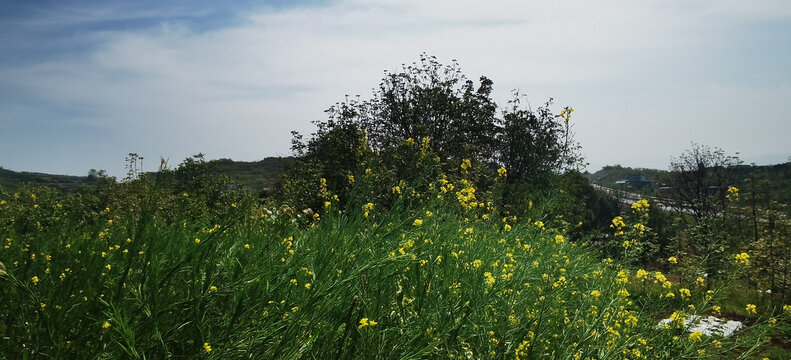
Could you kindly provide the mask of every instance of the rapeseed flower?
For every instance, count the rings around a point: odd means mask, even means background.
[[[692,332],[689,336],[689,339],[692,341],[701,341],[702,335],[703,335],[702,332],[698,331],[694,331],[696,332]]]
[[[361,329],[367,326],[372,327],[378,324],[374,321],[367,318],[361,318],[359,322],[358,329]]]
[[[752,304],[747,304],[745,308],[748,314],[750,313],[754,314],[758,314],[757,313],[756,305]]]

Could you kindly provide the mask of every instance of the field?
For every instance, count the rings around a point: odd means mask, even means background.
[[[726,294],[705,281],[682,283],[670,275],[631,267],[605,257],[584,241],[571,242],[563,228],[551,228],[541,222],[547,218],[538,205],[522,216],[501,217],[491,203],[476,200],[470,185],[437,179],[424,194],[399,190],[393,204],[341,204],[328,192],[321,211],[302,211],[269,203],[235,190],[212,192],[200,187],[193,192],[162,185],[157,179],[143,179],[95,191],[62,196],[43,188],[27,188],[0,202],[0,260],[5,265],[0,280],[0,358],[138,358],[335,358],[342,359],[503,358],[611,359],[750,358],[768,338],[767,333],[786,324],[785,316],[772,318],[751,306],[739,310],[749,328],[731,339],[688,332],[682,322],[694,314],[717,314]],[[635,207],[626,219],[630,228],[651,212],[647,204]],[[734,275],[750,261],[747,257],[732,260]],[[672,326],[657,328],[660,318],[672,317]]]

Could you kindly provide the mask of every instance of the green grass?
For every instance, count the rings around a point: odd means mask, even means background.
[[[684,286],[693,290],[690,299],[666,298],[667,290],[610,260],[602,260],[583,243],[570,243],[558,232],[529,219],[503,219],[482,209],[463,210],[449,198],[410,208],[398,204],[392,210],[375,208],[366,218],[360,209],[349,209],[338,215],[335,201],[314,222],[310,216],[286,207],[267,207],[246,201],[229,206],[215,226],[186,216],[167,217],[149,210],[110,209],[92,214],[89,222],[67,206],[25,195],[0,205],[0,258],[7,270],[0,278],[0,358],[179,358],[252,359],[339,358],[365,359],[482,358],[630,359],[643,358],[734,358],[734,348],[743,353],[762,341],[760,329],[734,340],[722,339],[722,348],[706,337],[694,342],[682,328],[656,329],[657,320],[679,309],[686,315],[707,311],[712,303],[696,285],[674,284],[673,292]]]

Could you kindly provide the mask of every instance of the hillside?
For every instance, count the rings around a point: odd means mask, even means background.
[[[0,187],[7,192],[16,192],[22,184],[28,184],[42,186],[47,186],[65,192],[69,192],[82,185],[87,185],[95,183],[95,177],[61,175],[33,172],[18,172],[0,168]]]
[[[782,164],[770,165],[740,165],[732,169],[734,182],[732,185],[747,193],[754,193],[759,197],[770,199],[785,204],[791,204],[791,162]],[[658,185],[662,184],[670,173],[666,170],[624,167],[620,165],[608,165],[593,173],[586,173],[585,175],[591,183],[612,188],[622,188],[627,187],[633,192],[641,193],[645,195],[654,195],[655,187],[649,186],[637,187],[626,184],[617,184],[618,181],[628,179],[630,175],[643,175],[647,181],[653,181]]]
[[[250,162],[238,161],[227,159],[212,160],[208,162],[217,174],[227,175],[229,179],[238,184],[249,188],[255,191],[261,191],[273,185],[280,174],[294,164],[294,157],[267,157],[262,160]],[[26,184],[36,186],[46,186],[64,193],[70,193],[80,186],[96,184],[97,176],[78,176],[62,175],[32,172],[19,172],[0,168],[0,188],[7,193],[12,193],[18,191],[20,187]]]
[[[292,157],[268,157],[262,160],[252,162],[236,161],[225,159],[213,160],[208,162],[216,167],[217,173],[226,175],[233,181],[257,191],[264,190],[272,186],[280,175],[294,164],[295,159]]]

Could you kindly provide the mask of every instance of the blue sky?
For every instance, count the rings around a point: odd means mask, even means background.
[[[495,82],[495,99],[503,105],[515,88],[536,105],[554,97],[557,110],[568,104],[575,108],[575,131],[593,172],[605,164],[664,168],[693,141],[739,153],[746,162],[771,163],[790,161],[791,112],[784,110],[791,96],[791,3],[784,1],[519,1],[425,0],[253,1],[51,1],[5,1],[0,13],[0,166],[8,169],[82,175],[95,167],[123,177],[124,156],[131,151],[145,156],[145,169],[154,171],[162,155],[174,165],[193,153],[250,161],[289,153],[290,131],[311,132],[311,121],[324,118],[324,110],[348,94],[369,97],[385,70],[395,70],[426,52],[447,63],[456,58],[467,76],[474,79],[484,74]]]

